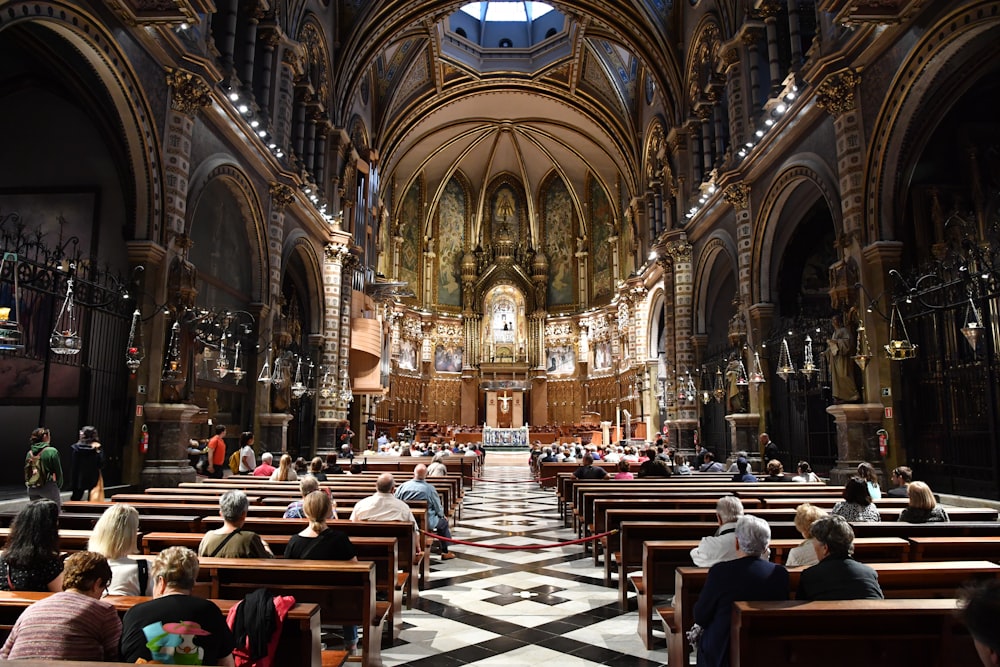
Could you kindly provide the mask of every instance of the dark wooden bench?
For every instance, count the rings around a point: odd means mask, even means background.
[[[282,629],[276,655],[276,664],[321,667],[321,644],[320,607],[312,603],[298,602],[289,611]],[[5,640],[19,616],[32,603],[51,595],[43,592],[16,592],[0,591],[0,632]],[[151,599],[146,597],[109,596],[104,599],[115,606],[121,617],[133,606]],[[237,601],[225,599],[211,599],[225,615]],[[94,665],[125,664],[119,663],[64,662],[59,661],[58,665]],[[52,666],[51,661],[17,661],[18,666],[26,667],[30,664]]]
[[[995,536],[957,537],[910,536],[912,560],[945,560],[982,559],[1000,563],[1000,535]]]
[[[886,599],[917,598],[951,598],[966,581],[1000,576],[1000,565],[984,561],[947,561],[941,562],[875,563],[871,564],[878,574],[880,584]],[[691,650],[682,631],[690,628],[693,623],[693,607],[704,586],[708,572],[707,568],[680,567],[675,570],[675,593],[673,606],[655,608],[656,614],[663,622],[667,637],[669,664],[687,665]],[[793,596],[798,586],[801,569],[789,570],[790,580],[790,590]],[[845,656],[837,652],[842,662]],[[921,660],[912,664],[925,664]]]
[[[883,667],[937,667],[972,666],[980,664],[973,641],[956,616],[957,599],[906,599],[798,602],[735,602],[733,612],[731,664],[741,667],[772,667],[777,664],[801,664],[813,667],[841,667],[846,660]]]

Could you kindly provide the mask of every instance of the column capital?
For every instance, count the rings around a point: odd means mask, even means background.
[[[212,106],[212,95],[209,87],[201,77],[185,70],[169,69],[166,76],[166,83],[172,89],[171,108],[192,117],[201,108]]]
[[[739,182],[731,185],[724,191],[723,196],[726,202],[730,204],[735,210],[740,211],[745,210],[749,208],[751,189],[749,185],[744,182]]]
[[[816,105],[836,117],[856,109],[855,91],[861,80],[859,75],[855,70],[846,69],[838,72],[831,74],[824,79],[817,88]]]
[[[324,253],[327,260],[343,265],[345,259],[350,256],[350,249],[348,245],[336,243],[327,243],[324,248]]]
[[[687,262],[691,260],[693,252],[693,247],[688,241],[685,234],[681,236],[667,241],[664,245],[665,251],[675,262]]]
[[[269,193],[274,204],[277,210],[282,210],[293,203],[295,200],[293,189],[288,185],[277,182],[271,182],[269,188]]]

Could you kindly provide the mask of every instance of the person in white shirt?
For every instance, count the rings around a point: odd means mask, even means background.
[[[376,493],[360,500],[356,503],[349,519],[354,522],[365,521],[407,521],[413,523],[416,530],[416,521],[409,506],[403,501],[392,495],[395,484],[393,475],[389,473],[381,473],[376,481]]]
[[[719,526],[714,535],[702,538],[698,546],[690,551],[692,560],[697,567],[709,567],[720,562],[732,560],[737,557],[737,545],[733,535],[738,520],[744,513],[744,509],[739,498],[735,496],[724,496],[717,501],[716,510]]]
[[[241,434],[240,443],[240,453],[239,474],[244,475],[249,475],[256,469],[257,465],[255,453],[253,448],[254,436],[252,432],[248,431]]]
[[[814,547],[815,541],[811,536],[811,527],[814,521],[829,515],[826,511],[809,503],[805,503],[797,506],[794,522],[796,528],[805,539],[801,544],[789,550],[785,563],[786,567],[809,567],[818,563],[819,559]]]

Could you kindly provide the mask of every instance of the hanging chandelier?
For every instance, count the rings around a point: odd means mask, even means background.
[[[963,335],[975,353],[977,349],[979,340],[984,330],[984,326],[978,309],[970,294],[966,311],[965,324],[961,329]]]
[[[66,355],[74,355],[79,353],[82,347],[82,343],[78,328],[76,313],[74,308],[73,289],[74,281],[71,276],[67,281],[66,291],[61,308],[55,322],[54,328],[50,336],[50,347],[55,354]],[[76,267],[71,264],[71,269]]]
[[[856,352],[853,358],[858,367],[864,372],[872,357],[871,351],[865,327],[863,321],[859,321],[857,332],[857,337]]]
[[[902,316],[897,305],[893,305],[890,323],[890,340],[884,347],[890,360],[897,361],[912,359],[916,357],[918,346],[910,341]],[[903,338],[897,338],[896,321],[898,317],[899,323],[899,328],[903,334]]]
[[[301,357],[298,357],[296,363],[296,368],[293,383],[291,386],[291,392],[293,397],[297,399],[301,398],[306,393],[307,389],[301,378],[301,371],[302,361]]]
[[[805,344],[804,351],[804,358],[801,372],[807,379],[811,379],[815,373],[819,370],[814,362],[812,338],[808,335],[806,335],[804,340]]]
[[[766,382],[762,369],[759,357],[759,353],[755,351],[754,356],[753,368],[749,378],[749,382],[756,387]]]
[[[789,378],[795,374],[795,369],[792,361],[786,336],[782,340],[778,363],[777,374],[781,379],[787,382]]]
[[[181,374],[180,353],[179,345],[180,323],[176,319],[172,326],[169,340],[167,345],[162,374],[162,382],[175,382]]]
[[[330,380],[329,368],[324,369],[322,378],[320,383],[319,392],[320,397],[324,399],[329,399],[333,393],[333,389]]]
[[[219,351],[214,370],[219,378],[222,379],[228,375],[230,368],[230,363],[227,356],[226,341],[228,334],[223,334],[219,343]]]
[[[19,307],[20,301],[18,269],[18,254],[5,252],[0,263],[0,275],[2,275],[5,266],[10,262],[13,276],[13,289],[12,296],[14,315],[13,321],[10,317],[12,308],[8,306],[0,307],[0,351],[15,351],[23,349],[24,345],[23,333],[20,324],[20,314]]]
[[[266,354],[265,361],[256,382],[266,385],[270,385],[272,382],[271,367],[271,349],[269,345]]]
[[[139,367],[144,357],[141,341],[141,314],[137,307],[132,316],[130,331],[126,347],[125,356],[125,363],[131,374],[135,374]]]
[[[717,367],[717,370],[715,374],[714,383],[713,396],[716,401],[721,403],[725,398],[726,393],[723,375],[721,368]]]
[[[245,375],[245,372],[241,365],[241,341],[237,340],[234,349],[233,367],[231,371],[232,374],[236,383],[240,383]]]

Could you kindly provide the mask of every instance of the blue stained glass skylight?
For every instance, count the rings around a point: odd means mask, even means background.
[[[509,1],[491,0],[489,1],[468,3],[462,7],[462,11],[479,20],[487,21],[520,22],[537,19],[553,10],[551,6],[543,2],[525,1]]]

